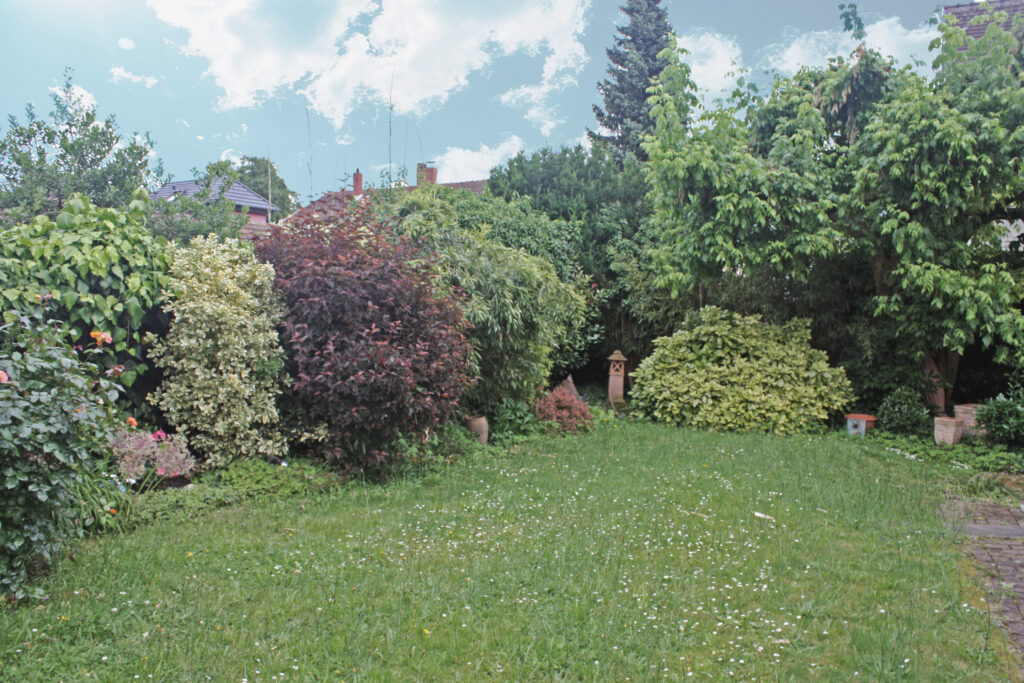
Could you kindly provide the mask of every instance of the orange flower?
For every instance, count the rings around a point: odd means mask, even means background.
[[[115,508],[110,508],[109,512],[113,515],[116,515],[117,511]]]
[[[133,417],[128,417],[125,422],[130,426],[135,427],[139,426],[137,420]]]
[[[97,346],[101,346],[105,343],[112,343],[112,336],[108,333],[94,330],[90,333],[90,337],[96,341]]]

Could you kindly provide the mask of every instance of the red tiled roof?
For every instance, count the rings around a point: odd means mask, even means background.
[[[329,192],[287,217],[283,222],[290,223],[318,222],[329,220],[345,210],[347,203],[363,195],[356,195],[351,189]],[[484,179],[449,183],[436,183],[438,185],[455,189],[464,189],[480,195],[486,187],[488,181]],[[403,190],[409,192],[416,190],[418,186],[403,186]],[[370,189],[366,192],[372,193],[374,189]]]
[[[971,20],[984,13],[980,3],[969,3],[965,4],[945,6],[945,14],[956,17],[958,26],[964,29],[969,37],[977,39],[984,35],[987,28],[987,23],[971,25]],[[1005,11],[1009,16],[1009,20],[1002,25],[1002,29],[1009,31],[1015,14],[1024,14],[1024,0],[989,0],[990,12]]]

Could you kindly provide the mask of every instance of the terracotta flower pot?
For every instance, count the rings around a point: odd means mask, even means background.
[[[852,435],[858,435],[863,436],[876,425],[878,419],[874,416],[865,414],[846,414],[845,416],[847,423],[847,432]]]
[[[486,445],[488,437],[488,423],[486,417],[480,416],[470,416],[465,418],[465,425],[469,431],[476,436],[480,444]]]
[[[953,445],[959,443],[963,435],[964,425],[964,421],[962,418],[950,417],[934,417],[934,439],[936,444],[947,445]]]
[[[955,417],[963,420],[964,427],[963,432],[963,436],[982,436],[985,432],[984,428],[977,425],[976,416],[976,412],[980,405],[975,403],[973,404],[959,404],[954,406],[954,411]]]

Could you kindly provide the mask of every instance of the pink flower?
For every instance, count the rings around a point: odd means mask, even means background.
[[[5,371],[1,370],[0,371],[0,384],[4,384],[9,382],[9,376]]]
[[[162,429],[158,429],[157,431],[152,433],[151,437],[152,437],[153,441],[161,441],[166,439],[167,435]]]

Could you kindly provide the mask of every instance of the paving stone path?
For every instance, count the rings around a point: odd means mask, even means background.
[[[1011,640],[1020,652],[1024,654],[1024,512],[1017,508],[989,503],[978,502],[969,504],[958,503],[960,523],[953,521],[956,528],[971,537],[966,551],[978,565],[988,570],[991,574],[990,586],[998,615]]]

